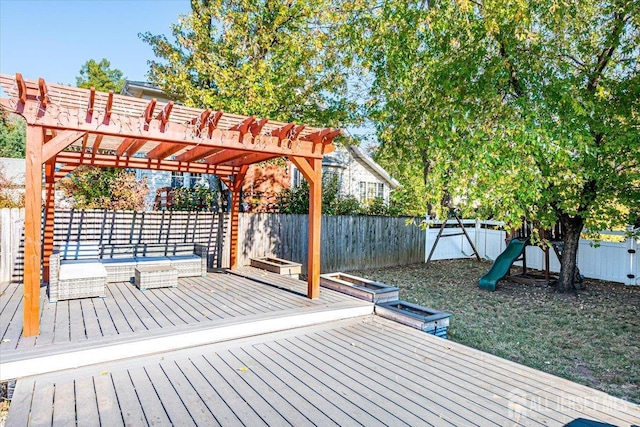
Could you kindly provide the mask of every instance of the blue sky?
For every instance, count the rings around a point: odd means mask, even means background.
[[[149,31],[153,34],[171,34],[170,25],[177,22],[179,15],[190,13],[190,0],[0,0],[0,72],[7,74],[21,73],[25,78],[34,79],[41,77],[49,82],[73,85],[82,65],[89,59],[99,60],[105,58],[111,61],[111,67],[121,69],[129,80],[146,80],[145,76],[148,69],[147,61],[154,58],[151,48],[138,37],[138,33]]]

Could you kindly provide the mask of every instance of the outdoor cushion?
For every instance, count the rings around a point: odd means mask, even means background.
[[[137,263],[137,259],[135,258],[107,258],[99,260],[103,264],[115,264],[124,266],[127,265],[131,265],[135,266]]]
[[[107,277],[107,272],[104,266],[98,261],[92,262],[68,262],[60,265],[60,268],[58,277],[60,281],[81,279],[86,278],[90,278]]]
[[[168,256],[168,258],[172,263],[177,262],[189,262],[200,261],[201,257],[197,255],[193,254],[189,255],[184,255]]]
[[[168,257],[142,257],[140,258],[135,258],[137,265],[145,265],[150,263],[153,264],[158,264],[163,265],[172,263]]]

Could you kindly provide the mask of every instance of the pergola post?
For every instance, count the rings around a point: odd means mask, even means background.
[[[244,178],[248,169],[248,166],[242,166],[239,172],[234,176],[229,189],[232,191],[231,203],[230,232],[230,269],[237,269],[238,257],[239,218],[240,199]]]
[[[55,159],[45,162],[45,178],[46,188],[44,206],[44,219],[43,240],[43,244],[42,248],[43,252],[43,281],[47,283],[49,282],[49,259],[52,252],[54,244],[55,196]]]
[[[24,290],[23,336],[34,336],[39,334],[40,306],[41,264],[41,232],[42,210],[42,159],[43,129],[38,126],[28,125],[26,133],[25,213],[24,234],[24,275],[23,282]]]
[[[318,158],[305,159],[301,157],[293,156],[289,158],[303,175],[309,184],[309,213],[308,236],[307,280],[308,286],[307,296],[312,299],[319,298],[320,288],[320,263],[322,207],[322,160]]]
[[[313,178],[309,181],[310,193],[309,199],[308,254],[308,297],[312,299],[319,298],[320,294],[320,265],[321,261],[320,254],[321,250],[322,192],[322,166],[321,159],[310,159],[310,164],[313,171]]]

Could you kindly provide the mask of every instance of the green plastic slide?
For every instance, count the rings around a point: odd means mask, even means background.
[[[479,279],[479,288],[494,291],[496,288],[497,282],[506,276],[511,266],[520,256],[523,252],[527,244],[527,240],[512,239],[507,247],[497,258],[489,271]]]

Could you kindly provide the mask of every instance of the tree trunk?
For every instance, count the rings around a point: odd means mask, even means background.
[[[563,215],[560,219],[561,224],[563,228],[564,238],[564,245],[562,251],[561,267],[559,279],[557,287],[557,292],[568,292],[577,288],[576,278],[577,266],[577,254],[580,235],[584,225],[584,220],[581,216],[571,217]]]

